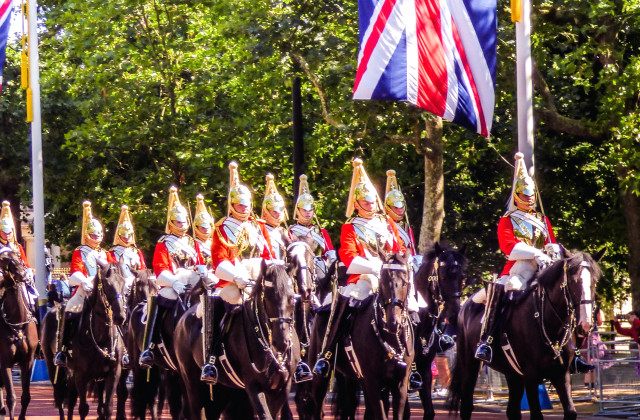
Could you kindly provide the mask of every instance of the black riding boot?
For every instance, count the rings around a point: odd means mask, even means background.
[[[80,314],[69,312],[65,313],[64,308],[61,312],[61,320],[59,320],[58,335],[59,333],[59,344],[57,352],[54,359],[54,366],[66,367],[69,356],[70,356],[69,351],[71,344],[71,340],[75,332],[77,320],[79,318]]]
[[[155,334],[155,326],[158,313],[157,296],[149,296],[147,303],[147,317],[143,339],[143,345],[144,349],[140,356],[139,362],[140,366],[146,369],[151,368],[154,363],[154,355],[153,350],[155,346],[153,342],[153,338]]]
[[[477,348],[475,355],[476,358],[484,362],[489,363],[492,361],[493,352],[491,346],[493,342],[496,331],[496,320],[498,315],[501,310],[501,301],[504,294],[504,285],[491,282],[487,288],[487,301],[485,305],[484,320],[481,337],[482,339]]]
[[[213,351],[213,347],[219,335],[219,327],[216,323],[216,320],[214,308],[214,297],[203,294],[201,297],[201,303],[203,306],[203,354],[205,362],[202,368],[200,377],[201,381],[214,385],[218,382],[218,373],[215,365],[216,357]]]
[[[423,381],[421,376],[417,371],[415,361],[412,365],[409,378],[409,384],[408,388],[409,392],[413,392],[422,389],[423,385]]]
[[[570,373],[587,373],[594,369],[595,365],[589,363],[583,360],[581,354],[580,350],[576,349],[573,360],[571,361],[570,368]]]
[[[327,326],[319,358],[316,363],[313,370],[313,374],[324,377],[327,377],[331,369],[331,359],[333,356],[332,349],[334,348],[340,326],[350,299],[336,292],[337,296],[335,305],[332,309]]]

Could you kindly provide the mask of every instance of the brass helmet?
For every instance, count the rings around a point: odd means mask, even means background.
[[[266,222],[273,226],[278,226],[287,219],[287,215],[284,200],[277,190],[273,175],[269,173],[266,176],[266,182],[265,195],[262,206],[262,218],[266,220]],[[281,215],[278,218],[274,217],[270,212],[275,211]]]
[[[402,220],[404,213],[399,215],[392,208],[404,208],[406,204],[404,196],[400,190],[397,181],[395,170],[387,170],[387,180],[385,196],[385,210],[388,216],[392,218],[396,223]]]
[[[121,205],[121,211],[115,235],[113,244],[116,245],[128,246],[135,245],[135,239],[134,228],[132,223],[130,214],[127,205]]]
[[[529,197],[537,195],[537,189],[533,179],[528,173],[524,159],[524,155],[519,152],[515,154],[515,165],[513,183],[511,196],[509,200],[508,210],[509,212],[517,210],[517,203],[522,202],[518,194],[522,193]]]
[[[308,225],[312,223],[313,219],[313,214],[310,218],[305,218],[302,214],[300,210],[304,210],[308,211],[315,210],[315,205],[313,196],[311,195],[308,183],[308,177],[303,174],[299,176],[300,184],[299,182],[298,196],[295,208],[295,217],[298,222],[303,225]]]
[[[3,233],[8,234],[13,233],[12,241],[16,241],[16,237],[15,226],[10,207],[10,201],[2,201],[2,209],[0,213],[0,229]]]
[[[187,210],[180,202],[176,186],[171,186],[169,192],[169,199],[167,217],[167,222],[165,228],[165,232],[168,234],[173,234],[177,236],[182,236],[187,232],[189,224],[189,216]],[[176,225],[175,222],[183,223],[182,227]]]
[[[92,216],[91,201],[84,201],[83,204],[82,233],[81,244],[90,246],[92,248],[96,248],[101,244],[103,237],[103,229],[101,223]]]
[[[246,221],[252,211],[252,198],[251,191],[244,185],[240,183],[238,171],[238,165],[235,161],[229,162],[230,175],[228,205],[228,214],[231,214],[235,218],[241,221]],[[240,204],[248,207],[245,213],[240,213],[232,206],[235,204]]]
[[[194,218],[193,227],[194,235],[199,239],[205,242],[210,239],[213,233],[214,220],[206,208],[203,195],[199,193],[196,197],[196,208]]]
[[[381,211],[382,207],[381,201],[375,188],[369,178],[362,164],[364,162],[359,158],[355,158],[352,162],[353,172],[347,207],[346,216],[350,217],[355,209],[357,209],[360,215],[368,218],[373,216],[374,213]],[[358,200],[364,200],[371,203],[375,203],[374,209],[370,212],[365,210],[358,204]]]

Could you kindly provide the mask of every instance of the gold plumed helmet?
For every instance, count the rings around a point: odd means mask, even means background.
[[[403,216],[396,213],[391,209],[392,207],[403,208],[406,204],[404,196],[398,185],[395,170],[387,170],[387,180],[385,196],[385,209],[387,213],[395,222],[401,221]]]
[[[134,228],[132,223],[130,214],[127,205],[121,205],[121,211],[114,239],[114,245],[119,245],[126,246],[135,245],[135,237]],[[123,242],[123,238],[127,238],[131,236],[131,241],[127,243]]]
[[[91,203],[90,201],[84,201],[83,204],[82,235],[81,242],[82,245],[88,245],[92,247],[95,247],[99,245],[102,239],[103,233],[103,229],[101,224],[98,220],[94,218],[92,214]],[[90,237],[89,235],[97,235],[100,239],[95,239]]]
[[[167,222],[165,228],[165,232],[168,234],[172,233],[171,227],[180,233],[185,233],[188,228],[189,215],[185,207],[180,202],[177,189],[175,186],[171,186],[169,192],[169,200],[167,216]],[[185,223],[184,227],[178,227],[172,222],[180,222]]]
[[[13,232],[13,240],[15,241],[16,239],[15,226],[10,207],[10,201],[2,201],[2,209],[0,213],[0,230],[7,234]]]
[[[252,206],[252,196],[250,190],[245,185],[241,184],[238,172],[238,165],[235,161],[231,161],[229,164],[230,175],[228,205],[228,214],[231,214],[239,220],[246,220],[250,213]],[[248,207],[247,213],[243,214],[239,213],[234,209],[233,204],[240,204]]]
[[[512,193],[510,198],[508,211],[514,211],[517,207],[514,201],[520,200],[518,194],[522,193],[528,196],[536,195],[537,189],[534,181],[528,172],[524,160],[524,156],[521,152],[515,153],[515,165],[513,182],[512,187]]]
[[[362,216],[364,211],[357,203],[358,200],[364,200],[370,202],[377,203],[372,213],[381,211],[383,206],[376,190],[369,178],[363,165],[363,161],[359,158],[355,158],[352,162],[353,172],[347,207],[346,216],[350,217],[353,213],[356,207]]]
[[[308,184],[308,177],[302,173],[299,178],[299,186],[298,197],[296,203],[296,208],[300,208],[308,211],[314,209],[314,199],[310,192]]]
[[[276,226],[282,223],[288,218],[283,197],[279,193],[275,184],[274,177],[272,174],[268,173],[265,178],[266,182],[265,195],[262,206],[262,218],[266,220],[270,224]],[[281,214],[277,220],[271,213],[271,211],[276,211]]]
[[[198,194],[196,197],[196,208],[194,217],[193,228],[195,235],[199,238],[206,241],[211,237],[213,230],[214,221],[207,209],[204,202],[204,198],[202,194]],[[203,228],[207,230],[208,233],[204,233],[198,229]]]

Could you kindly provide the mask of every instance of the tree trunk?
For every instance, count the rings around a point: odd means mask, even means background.
[[[628,248],[629,252],[628,269],[631,285],[632,307],[636,313],[640,313],[640,197],[634,194],[632,188],[627,187],[623,200],[628,236]]]
[[[439,117],[431,117],[426,119],[426,134],[425,138],[421,140],[421,147],[424,158],[425,178],[425,187],[422,222],[419,240],[419,253],[424,254],[431,243],[435,241],[439,241],[441,232],[444,215],[444,190],[443,157],[442,119]]]

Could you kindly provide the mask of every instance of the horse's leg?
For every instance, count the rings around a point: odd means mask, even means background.
[[[78,397],[78,390],[75,384],[75,380],[72,378],[67,378],[66,381],[67,390],[68,398],[68,420],[73,420],[73,415],[75,407],[77,403]],[[61,397],[64,401],[64,392]],[[62,373],[66,374],[66,370]]]
[[[361,382],[363,389],[365,400],[366,412],[370,414],[371,418],[375,420],[386,420],[387,418],[384,409],[384,405],[380,394],[381,385],[377,378],[368,378],[368,380]]]
[[[524,382],[522,377],[516,374],[507,375],[506,377],[509,393],[509,398],[506,412],[508,420],[521,420],[521,402],[524,390]],[[536,398],[537,400],[537,393]]]
[[[404,379],[394,387],[391,389],[393,409],[393,420],[399,420],[404,417],[405,411],[405,407],[409,405],[407,400],[408,394],[408,381],[409,377],[408,372]],[[407,365],[411,366],[411,362]]]
[[[28,363],[24,362],[20,364],[21,376],[22,391],[21,400],[21,409],[19,417],[19,420],[25,420],[27,408],[29,404],[31,399],[30,386],[30,382],[31,374],[33,366],[33,358]]]
[[[181,386],[181,380],[178,374],[175,372],[167,370],[167,373],[166,377],[167,381],[166,385],[167,397],[169,403],[169,407],[172,419],[175,420],[179,419],[182,411],[182,407]]]
[[[266,399],[265,393],[258,384],[254,383],[246,384],[247,393],[257,416],[258,420],[274,420],[270,412]]]
[[[111,420],[112,413],[113,409],[113,397],[116,393],[116,388],[117,388],[121,373],[121,366],[119,362],[116,362],[115,371],[112,371],[110,375],[108,375],[104,381],[104,386],[102,394],[104,395],[103,406],[103,413],[106,420]]]
[[[563,407],[564,415],[564,420],[574,420],[577,418],[577,414],[571,394],[571,382],[570,376],[568,372],[564,373],[566,374],[549,379],[555,388],[561,403]]]
[[[14,412],[16,401],[16,397],[11,375],[11,366],[8,367],[4,364],[2,364],[1,373],[2,380],[5,388],[6,394],[6,405],[8,410],[9,418],[13,420],[14,416]]]
[[[317,420],[321,420],[323,417],[324,407],[324,402],[326,394],[329,384],[329,378],[314,376],[312,383],[312,388],[313,410],[312,415],[313,419]]]
[[[426,357],[421,354],[422,349],[421,347],[416,350],[416,368],[423,380],[423,387],[418,392],[423,408],[423,420],[434,420],[435,414],[432,398],[432,386],[433,380],[431,368],[432,357]],[[410,410],[408,402],[405,407],[405,413],[404,420],[410,420]]]
[[[80,400],[78,410],[81,420],[85,420],[89,412],[89,405],[87,401],[87,390],[88,378],[81,377],[79,374],[75,378],[75,382],[78,396]],[[72,413],[70,417],[72,419]]]
[[[539,398],[538,391],[538,385],[536,381],[530,381],[525,384],[525,389],[529,406],[530,416],[530,420],[539,420],[543,419]]]
[[[116,392],[117,396],[117,401],[116,420],[126,420],[126,402],[129,396],[129,392],[126,384],[129,370],[123,370],[119,379]]]

